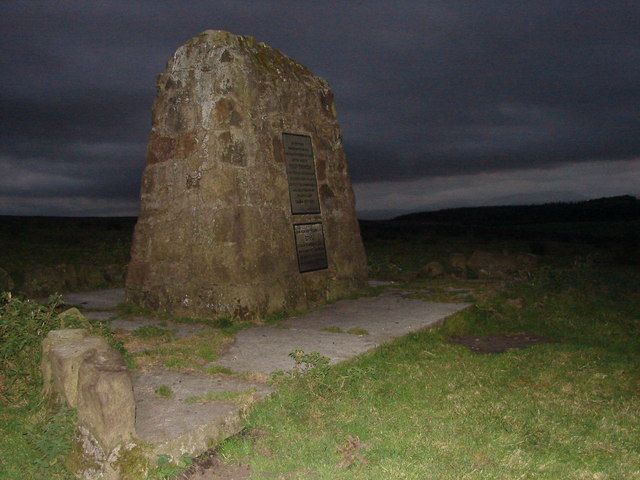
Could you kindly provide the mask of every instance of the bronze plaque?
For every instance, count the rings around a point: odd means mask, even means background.
[[[283,133],[283,139],[284,153],[289,186],[290,199],[292,214],[320,214],[320,208],[318,194],[316,173],[311,138],[306,135],[302,135]]]
[[[324,269],[328,269],[328,263],[322,223],[308,223],[306,224],[294,224],[294,230],[299,270],[301,273]]]

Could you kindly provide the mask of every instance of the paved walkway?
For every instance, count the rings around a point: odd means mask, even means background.
[[[304,315],[287,319],[274,326],[257,326],[237,332],[233,343],[212,363],[239,373],[254,373],[259,375],[209,375],[198,372],[180,372],[159,367],[133,372],[134,394],[136,401],[136,431],[139,438],[154,446],[155,454],[167,454],[177,458],[183,454],[196,455],[208,449],[211,445],[241,430],[241,413],[250,401],[262,398],[271,391],[263,382],[246,378],[263,378],[274,371],[291,369],[295,364],[288,354],[298,348],[308,353],[317,352],[328,357],[332,363],[346,360],[399,336],[436,324],[452,314],[469,306],[461,303],[435,303],[412,299],[400,290],[390,289],[376,297],[365,297],[353,300],[343,300],[320,308]],[[89,319],[109,322],[112,329],[129,331],[146,326],[163,326],[179,339],[200,334],[204,326],[196,324],[175,324],[155,318],[139,317],[132,319],[118,318],[117,306],[125,300],[122,288],[97,291],[65,294],[62,299],[65,303],[78,307]],[[165,398],[155,393],[160,386],[170,387],[171,395]]]
[[[298,347],[306,352],[318,352],[327,357],[334,363],[351,358],[394,338],[436,324],[448,316],[468,306],[469,304],[433,303],[407,298],[401,291],[390,291],[375,297],[366,297],[354,300],[345,300],[326,306],[300,317],[289,318],[276,326],[256,327],[240,331],[236,336],[235,343],[218,358],[217,364],[235,371],[271,373],[277,370],[290,370],[295,364],[288,354]]]

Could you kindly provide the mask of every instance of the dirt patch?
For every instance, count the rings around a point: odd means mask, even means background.
[[[522,349],[534,345],[542,343],[549,343],[551,339],[530,333],[516,333],[514,334],[500,334],[484,336],[461,336],[448,338],[450,343],[459,344],[465,346],[475,353],[501,353],[511,349]]]
[[[337,447],[336,451],[341,457],[341,461],[336,465],[340,468],[349,468],[357,463],[364,464],[368,463],[362,452],[367,450],[368,446],[365,444],[357,437],[348,436],[345,443]]]
[[[192,466],[187,469],[184,473],[179,476],[179,480],[247,480],[250,476],[251,470],[248,465],[240,464],[228,464],[222,461],[215,452],[210,454],[205,454],[198,458]]]

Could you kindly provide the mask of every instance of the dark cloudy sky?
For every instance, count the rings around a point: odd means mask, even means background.
[[[202,30],[217,29],[251,35],[283,51],[329,81],[334,90],[359,211],[362,217],[386,216],[407,211],[454,206],[570,200],[629,193],[640,194],[640,1],[565,1],[301,1],[36,1],[0,2],[0,214],[95,215],[135,215],[154,93],[154,78],[177,47]]]

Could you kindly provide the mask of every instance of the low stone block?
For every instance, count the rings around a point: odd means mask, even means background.
[[[53,383],[52,370],[52,362],[51,351],[55,348],[68,344],[82,341],[89,333],[84,329],[64,329],[60,330],[51,330],[42,342],[42,350],[41,369],[43,376],[43,390],[45,395],[51,395],[55,391]],[[59,390],[55,392],[62,395],[62,391]]]
[[[81,366],[89,359],[99,352],[109,351],[110,347],[104,338],[96,337],[86,337],[79,341],[61,344],[52,348],[50,353],[53,391],[62,396],[69,406],[76,407],[77,403],[78,375]]]
[[[135,405],[131,378],[122,358],[118,353],[112,350],[98,350],[90,360],[82,363],[78,372],[77,399],[78,421],[91,432],[105,452],[109,452],[119,445],[129,442],[135,436]]]

